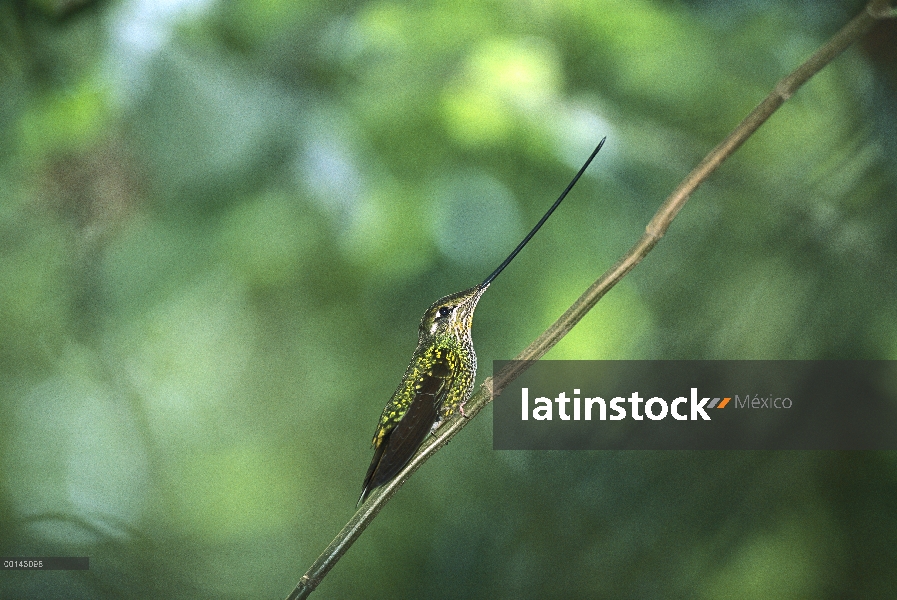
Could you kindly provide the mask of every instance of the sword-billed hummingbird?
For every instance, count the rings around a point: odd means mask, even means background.
[[[463,407],[473,392],[477,363],[471,335],[472,318],[478,300],[492,282],[531,239],[572,189],[603,145],[606,137],[598,145],[564,191],[537,224],[512,252],[484,282],[470,289],[443,297],[430,306],[421,319],[418,344],[402,380],[380,417],[372,442],[375,452],[363,483],[363,488],[358,504],[362,503],[374,489],[388,482],[405,467],[427,436],[457,411],[464,415]]]

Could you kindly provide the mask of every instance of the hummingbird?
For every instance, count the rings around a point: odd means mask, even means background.
[[[473,392],[477,365],[477,359],[471,335],[473,313],[481,296],[495,279],[531,239],[569,193],[604,144],[604,137],[556,201],[535,226],[506,259],[480,285],[441,298],[430,306],[421,319],[418,344],[401,382],[381,414],[372,442],[374,455],[364,480],[362,492],[357,504],[361,505],[374,489],[390,481],[405,467],[427,436],[457,412],[466,417],[464,406]]]

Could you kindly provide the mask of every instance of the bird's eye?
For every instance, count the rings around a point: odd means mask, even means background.
[[[448,316],[451,312],[451,308],[444,306],[439,308],[438,312],[440,317],[444,317]]]

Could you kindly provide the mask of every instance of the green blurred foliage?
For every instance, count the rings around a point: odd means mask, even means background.
[[[512,358],[632,244],[666,194],[782,77],[860,9],[861,3],[580,1],[398,2],[86,2],[22,1],[0,3],[0,379],[0,555],[91,555],[90,572],[3,573],[0,596],[23,598],[282,598],[353,512],[375,423],[414,349],[418,318],[434,299],[481,281],[537,219],[604,134],[608,144],[566,203],[482,299],[474,328],[483,379],[493,359]],[[489,410],[412,478],[318,589],[321,598],[369,597],[846,598],[897,594],[897,464],[892,453],[728,452],[492,452]],[[897,359],[897,116],[894,24],[887,24],[808,83],[695,194],[657,249],[548,355],[553,358]]]

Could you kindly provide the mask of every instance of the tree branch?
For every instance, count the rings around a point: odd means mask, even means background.
[[[660,207],[647,226],[644,234],[620,260],[589,287],[560,318],[493,378],[487,378],[465,406],[467,417],[457,416],[428,438],[402,472],[393,480],[374,491],[342,530],[303,576],[286,600],[298,600],[307,597],[354,542],[406,480],[431,456],[450,441],[475,415],[533,362],[541,357],[568,333],[603,296],[627,274],[654,248],[695,189],[705,180],[731,155],[784,103],[807,81],[871,28],[877,20],[897,16],[892,0],[871,0],[864,9],[794,71],[779,81],[767,97],[717,146],[692,170]]]

